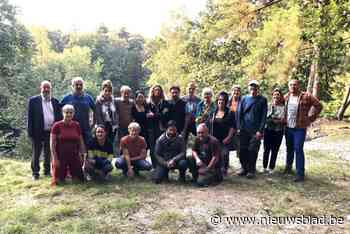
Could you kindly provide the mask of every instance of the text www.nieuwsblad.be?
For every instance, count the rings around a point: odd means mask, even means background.
[[[291,217],[285,216],[287,217],[265,216],[261,217],[239,216],[223,216],[214,214],[210,218],[210,223],[215,226],[220,225],[329,225],[331,226],[344,224],[350,217],[344,218],[346,217],[338,217],[330,215],[330,216],[325,215],[323,216],[303,216],[305,215]]]

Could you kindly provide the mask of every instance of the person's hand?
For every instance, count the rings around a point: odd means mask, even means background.
[[[257,131],[255,136],[257,140],[261,140],[263,138],[263,134],[259,132],[258,133]]]
[[[129,177],[133,177],[134,173],[132,168],[129,168],[127,172],[127,176]]]
[[[208,168],[204,166],[205,167],[200,167],[198,171],[199,174],[204,174],[208,172]]]
[[[201,167],[205,164],[200,160],[199,159],[196,163],[196,165],[199,167]]]
[[[232,139],[230,137],[226,137],[223,141],[223,144],[226,145],[230,143],[230,139]]]
[[[169,169],[173,168],[175,165],[175,164],[174,160],[170,160],[167,165]]]
[[[150,112],[146,114],[146,117],[149,118],[153,118],[154,117],[154,113],[152,112]]]

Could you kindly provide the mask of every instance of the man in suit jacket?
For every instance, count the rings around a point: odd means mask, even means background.
[[[28,124],[27,129],[29,138],[31,139],[32,145],[32,160],[31,165],[33,181],[39,179],[39,172],[40,170],[39,159],[43,148],[44,154],[44,173],[46,176],[50,176],[50,162],[51,158],[50,147],[50,133],[51,127],[53,123],[61,119],[61,110],[60,106],[59,101],[51,96],[51,83],[48,81],[43,81],[40,86],[41,94],[30,98],[28,104]]]

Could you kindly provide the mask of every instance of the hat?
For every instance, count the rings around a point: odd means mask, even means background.
[[[251,80],[248,84],[248,86],[255,86],[253,85],[257,86],[260,86],[258,81],[256,80]]]

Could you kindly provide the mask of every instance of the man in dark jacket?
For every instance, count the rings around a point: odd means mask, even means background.
[[[180,87],[178,86],[172,86],[170,89],[171,97],[172,98],[168,101],[171,106],[170,116],[170,120],[172,120],[176,122],[176,126],[178,133],[182,135],[182,137],[186,137],[183,135],[185,135],[183,131],[184,130],[186,114],[186,102],[180,98]]]
[[[41,94],[30,98],[28,104],[27,129],[28,135],[32,143],[32,160],[31,164],[32,174],[33,179],[35,180],[39,179],[39,172],[40,170],[39,159],[43,148],[44,154],[44,174],[50,177],[50,161],[51,157],[50,146],[50,133],[51,127],[53,123],[61,119],[61,111],[59,101],[51,96],[51,83],[48,81],[43,81],[40,86]]]
[[[169,121],[168,126],[166,132],[162,134],[159,138],[156,143],[155,150],[155,156],[157,161],[157,165],[155,170],[154,181],[156,183],[160,183],[164,180],[168,179],[169,170],[178,169],[180,172],[179,181],[185,182],[185,174],[187,167],[187,163],[185,157],[185,144],[183,138],[177,134],[176,123],[173,121]]]
[[[261,142],[263,135],[266,120],[267,112],[267,99],[258,93],[259,91],[259,84],[257,80],[253,80],[249,82],[248,86],[250,94],[243,97],[240,104],[238,112],[239,117],[240,141],[240,153],[239,155],[242,168],[238,174],[238,175],[243,176],[247,175],[247,178],[254,178],[256,170],[256,163]]]

